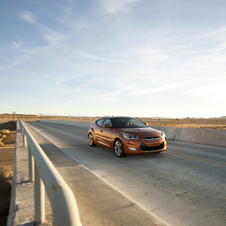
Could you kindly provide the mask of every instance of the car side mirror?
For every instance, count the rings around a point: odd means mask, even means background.
[[[146,122],[145,125],[148,126],[150,125]]]
[[[111,128],[111,125],[109,124],[105,124],[104,127],[109,128]]]

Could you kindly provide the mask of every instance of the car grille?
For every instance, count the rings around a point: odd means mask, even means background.
[[[157,146],[148,147],[146,144],[142,143],[140,145],[140,149],[143,151],[153,151],[151,150],[155,151],[153,150],[159,150],[164,148],[164,142],[162,142],[161,145]]]
[[[143,140],[147,140],[154,141],[162,138],[160,137],[145,137],[147,138],[143,138]]]

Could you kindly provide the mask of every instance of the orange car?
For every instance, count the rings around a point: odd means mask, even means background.
[[[135,118],[129,117],[104,117],[98,119],[92,123],[90,128],[88,132],[88,141],[90,146],[94,146],[97,144],[103,145],[109,147],[114,150],[117,157],[123,157],[127,154],[135,154],[155,152],[160,152],[166,150],[167,146],[166,136],[163,132],[153,129],[149,127],[139,120]]]

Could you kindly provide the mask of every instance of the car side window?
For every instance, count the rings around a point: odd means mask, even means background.
[[[96,123],[97,125],[102,127],[103,125],[103,123],[104,119],[100,119],[99,121],[98,119]]]
[[[110,124],[111,128],[112,127],[112,123],[110,119],[105,119],[104,122],[103,126],[106,124]]]

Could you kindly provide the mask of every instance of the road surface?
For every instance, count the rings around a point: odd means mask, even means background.
[[[214,225],[221,226],[225,225],[226,219],[226,149],[224,148],[174,141],[168,141],[168,147],[167,151],[157,154],[128,155],[124,158],[117,158],[112,150],[101,146],[89,147],[87,140],[87,128],[81,127],[58,124],[39,122],[28,122],[29,130],[38,142],[72,190],[78,203],[81,219],[83,225],[157,225],[188,226],[210,226]]]

